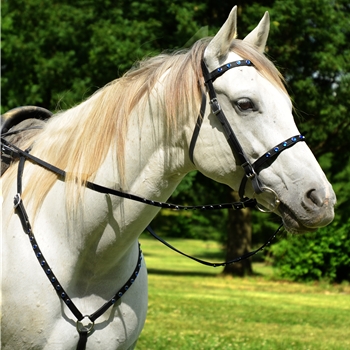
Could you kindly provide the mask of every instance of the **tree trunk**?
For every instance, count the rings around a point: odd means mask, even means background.
[[[251,227],[251,210],[248,208],[241,210],[229,210],[228,223],[228,229],[226,253],[226,261],[231,260],[251,251],[252,228]],[[225,267],[223,273],[238,276],[250,275],[253,273],[252,268],[251,259],[246,259],[233,264],[227,265]],[[239,201],[238,193],[231,190],[229,191],[230,202],[235,202]]]

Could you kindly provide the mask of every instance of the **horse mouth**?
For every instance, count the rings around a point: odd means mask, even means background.
[[[314,232],[323,225],[318,226],[314,220],[306,218],[302,219],[289,208],[285,203],[281,202],[278,209],[278,214],[282,219],[284,227],[288,232],[295,234],[302,234],[307,233]]]

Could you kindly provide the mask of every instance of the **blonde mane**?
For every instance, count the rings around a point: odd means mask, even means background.
[[[172,54],[164,54],[142,61],[122,77],[113,81],[98,91],[83,103],[69,110],[57,114],[51,118],[42,132],[36,136],[35,140],[29,140],[26,147],[33,145],[32,154],[67,172],[66,185],[66,194],[67,204],[71,209],[82,199],[85,181],[93,181],[96,174],[111,148],[116,152],[120,184],[125,178],[124,156],[125,152],[125,137],[128,126],[128,117],[131,112],[142,110],[142,106],[147,100],[155,86],[166,73],[166,77],[162,80],[163,92],[163,100],[159,104],[163,110],[160,115],[164,115],[166,128],[169,140],[176,129],[183,125],[183,120],[178,119],[188,116],[196,117],[199,110],[203,79],[201,69],[201,60],[209,39],[203,39],[194,44],[190,50],[177,52]],[[245,59],[250,59],[260,73],[279,88],[286,92],[280,74],[272,63],[263,55],[243,41],[234,39],[231,49]],[[58,176],[38,166],[33,172],[23,193],[23,197],[27,202],[31,202],[36,213],[47,194],[57,180]],[[4,188],[8,188],[9,181],[14,178],[17,166],[13,166],[4,174]]]

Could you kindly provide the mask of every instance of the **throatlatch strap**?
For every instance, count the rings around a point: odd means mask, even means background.
[[[202,97],[200,110],[196,123],[194,131],[192,135],[192,136],[189,149],[189,156],[192,163],[195,164],[193,159],[194,155],[194,150],[196,143],[200,130],[204,116],[206,107],[206,96],[205,92],[202,91]]]

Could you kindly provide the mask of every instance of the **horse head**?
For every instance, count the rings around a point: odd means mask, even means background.
[[[236,40],[236,7],[234,7],[224,25],[210,42],[204,52],[204,79],[209,92],[211,109],[206,109],[193,158],[198,170],[211,178],[228,185],[236,190],[240,189],[241,196],[255,196],[260,208],[267,208],[281,216],[287,231],[299,233],[314,230],[330,223],[335,215],[333,209],[336,199],[333,190],[317,161],[305,142],[297,142],[305,139],[300,134],[294,121],[292,104],[278,71],[263,54],[268,36],[270,23],[267,11],[259,24],[244,40]],[[229,145],[230,137],[237,140],[232,142],[238,144],[238,149]],[[265,161],[264,157],[270,157],[270,150],[277,155]],[[288,146],[283,153],[281,147]],[[218,117],[219,111],[223,113],[222,117]],[[254,181],[246,181],[247,177]],[[223,123],[223,117],[228,122]],[[246,165],[250,168],[247,173]],[[211,88],[215,93],[210,93]]]

